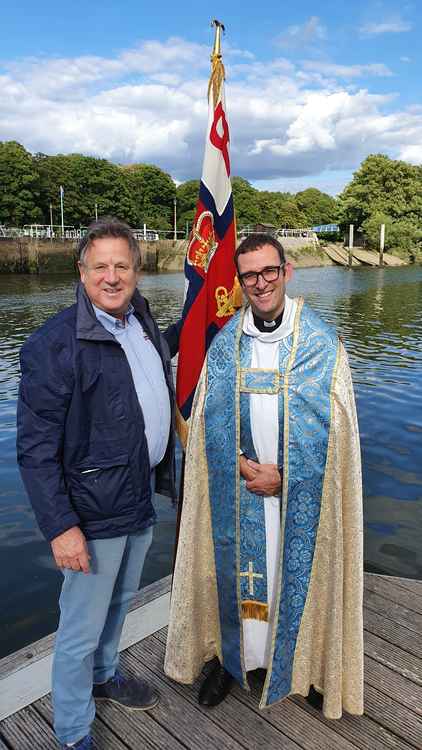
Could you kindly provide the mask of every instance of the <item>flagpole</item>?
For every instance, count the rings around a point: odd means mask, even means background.
[[[221,57],[221,32],[225,32],[225,27],[221,22],[214,18],[210,25],[215,28],[215,34],[213,50],[211,57],[211,62],[214,56]]]

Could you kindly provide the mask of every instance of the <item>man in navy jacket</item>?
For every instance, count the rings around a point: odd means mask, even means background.
[[[62,746],[86,750],[95,747],[89,731],[95,714],[95,700],[112,700],[130,709],[151,709],[159,700],[158,694],[141,678],[126,679],[118,670],[117,649],[123,624],[132,597],[138,588],[144,560],[152,539],[152,527],[156,519],[151,499],[154,489],[174,496],[174,405],[171,360],[177,349],[178,325],[169,328],[164,339],[150,313],[148,302],[136,291],[140,265],[140,249],[129,227],[114,219],[103,219],[90,226],[79,247],[79,266],[81,277],[76,304],[51,318],[25,342],[21,352],[22,377],[18,405],[18,460],[25,485],[41,530],[51,545],[54,558],[64,577],[60,601],[60,620],[56,638],[52,680],[55,732]]]

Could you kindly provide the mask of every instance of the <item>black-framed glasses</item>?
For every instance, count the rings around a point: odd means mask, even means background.
[[[272,282],[278,280],[281,270],[285,268],[283,263],[282,265],[265,267],[265,268],[258,272],[247,272],[242,274],[238,274],[238,277],[241,284],[246,287],[252,287],[256,285],[260,276],[267,282]]]

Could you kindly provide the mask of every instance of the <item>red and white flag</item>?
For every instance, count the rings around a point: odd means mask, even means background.
[[[240,305],[241,295],[234,263],[234,254],[236,247],[236,235],[232,191],[230,177],[229,130],[226,113],[224,85],[225,73],[221,57],[221,32],[225,28],[216,20],[216,37],[211,62],[212,68],[208,90],[209,114],[202,174],[196,213],[185,261],[185,273],[187,289],[183,313],[183,325],[180,337],[176,393],[178,412],[178,433],[185,445],[193,398],[207,350],[214,336],[225,324]]]

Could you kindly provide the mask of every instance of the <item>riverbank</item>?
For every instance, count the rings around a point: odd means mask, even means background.
[[[76,268],[76,251],[77,243],[72,240],[45,240],[25,238],[6,239],[0,238],[0,274],[48,274],[73,272]],[[174,272],[183,271],[184,263],[187,247],[187,240],[160,240],[156,242],[148,242],[140,241],[140,245],[143,270],[149,272]],[[324,250],[324,245],[304,244],[308,240],[299,238],[283,238],[282,242],[285,248],[287,256],[294,266],[300,268],[323,267],[335,265]]]
[[[25,237],[9,239],[0,237],[0,274],[47,274],[68,273],[76,270],[77,258],[77,242],[73,240],[56,240],[40,239]],[[168,255],[173,247],[173,252],[177,257],[179,250],[178,246],[186,243],[164,240],[157,242],[140,242],[142,266],[145,271],[157,271],[160,253]],[[171,268],[167,270],[177,270]]]

